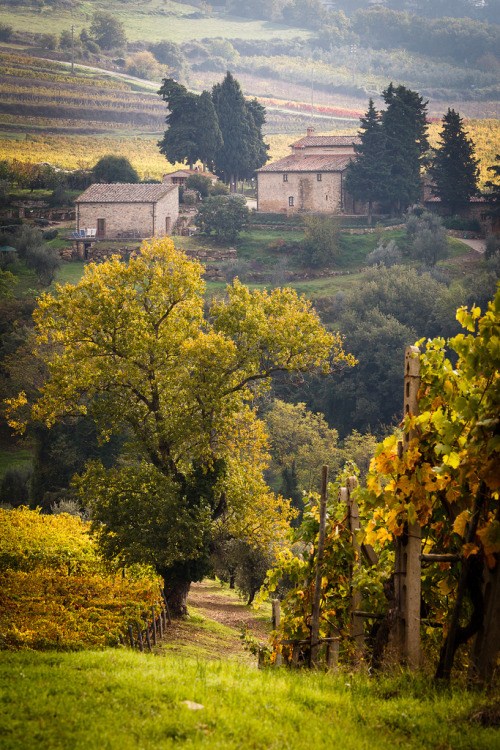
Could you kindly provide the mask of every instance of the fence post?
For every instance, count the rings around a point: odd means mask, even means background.
[[[351,494],[357,486],[358,482],[356,476],[347,477],[346,486],[348,520],[352,544],[356,554],[356,562],[349,566],[350,592],[350,629],[355,648],[355,653],[357,657],[361,657],[364,646],[364,625],[363,618],[357,615],[362,603],[362,597],[360,592],[354,589],[352,583],[354,567],[361,569],[361,548],[355,534],[360,530],[359,507],[351,498]]]
[[[319,645],[319,624],[320,610],[321,588],[321,566],[324,550],[326,522],[327,487],[328,473],[328,466],[324,465],[322,469],[321,497],[320,504],[320,516],[318,546],[316,557],[316,572],[313,607],[312,611],[311,628],[310,667],[316,666]]]
[[[402,535],[396,538],[395,573],[395,600],[398,616],[396,621],[395,645],[399,659],[412,667],[418,667],[420,663],[420,616],[421,594],[421,526],[417,523],[408,523]],[[420,385],[420,351],[417,347],[411,346],[406,348],[405,357],[404,396],[404,415],[418,415],[418,393]],[[410,443],[418,435],[414,429],[405,434],[402,449],[407,450]]]
[[[154,606],[151,607],[152,619],[152,626],[153,642],[156,647],[157,644],[157,636],[156,619],[155,610]]]
[[[279,627],[280,621],[280,603],[279,599],[272,599],[272,625],[274,631]]]

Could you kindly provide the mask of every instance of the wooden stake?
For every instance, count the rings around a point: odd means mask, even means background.
[[[132,625],[130,624],[129,623],[128,628],[129,637],[131,648],[133,649],[135,648],[135,644],[134,639]]]
[[[151,607],[152,617],[152,626],[153,642],[156,647],[157,644],[157,638],[156,621],[155,610],[154,606]]]
[[[395,598],[398,615],[395,630],[395,644],[399,659],[415,669],[420,663],[420,615],[421,593],[421,527],[416,523],[407,525],[403,534],[396,539],[395,574]],[[406,348],[405,357],[404,398],[404,415],[418,415],[418,393],[420,385],[420,363],[418,347],[411,346]],[[403,449],[407,450],[411,441],[418,436],[414,429],[404,435]]]
[[[321,564],[324,552],[326,521],[328,466],[324,465],[322,469],[321,497],[320,506],[320,516],[318,546],[316,558],[316,574],[312,615],[311,626],[310,667],[316,666],[319,647],[319,625],[320,611],[321,589]]]
[[[274,631],[279,627],[280,621],[280,603],[279,599],[272,599],[272,625]]]

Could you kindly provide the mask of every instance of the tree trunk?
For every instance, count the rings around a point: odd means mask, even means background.
[[[372,200],[369,200],[368,205],[368,226],[371,226],[372,224],[372,220],[373,204]]]
[[[191,583],[185,581],[170,585],[164,580],[164,594],[171,616],[175,618],[179,618],[188,614],[187,605],[187,599]]]

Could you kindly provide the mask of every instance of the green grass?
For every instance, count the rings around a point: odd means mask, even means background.
[[[33,457],[33,452],[28,448],[22,448],[13,446],[13,449],[5,450],[0,450],[0,478],[3,477],[8,469],[19,467],[31,461]]]
[[[4,654],[0,667],[1,690],[0,729],[3,750],[50,749],[160,750],[177,747],[225,749],[254,748],[301,750],[305,748],[355,750],[385,750],[389,747],[411,750],[497,750],[500,746],[500,735],[495,728],[485,728],[470,718],[489,702],[484,695],[457,689],[438,691],[426,680],[406,677],[370,679],[361,674],[293,672],[283,669],[264,671],[232,661],[205,661],[168,654],[164,658],[118,650],[98,653]],[[190,707],[185,700],[199,705]]]
[[[56,275],[55,282],[61,284],[76,284],[81,280],[83,273],[86,264],[82,261],[72,261],[70,262],[64,262],[58,270]]]
[[[307,38],[311,36],[310,32],[277,24],[235,17],[225,17],[211,16],[198,18],[189,16],[199,10],[197,7],[173,2],[164,3],[158,0],[137,4],[118,2],[96,3],[114,14],[124,25],[128,41],[142,40],[159,41],[166,39],[179,43],[205,38],[223,37],[228,39],[235,38],[264,40],[274,38],[290,39],[296,37]],[[0,6],[1,21],[10,25],[15,29],[40,33],[51,31],[58,34],[74,25],[76,35],[84,27],[88,28],[95,8],[94,3],[80,2],[71,11],[56,7],[52,10],[51,5],[45,5],[42,10],[23,7]]]

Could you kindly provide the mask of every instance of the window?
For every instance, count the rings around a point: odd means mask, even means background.
[[[288,174],[283,174],[283,182],[288,182]]]
[[[294,206],[294,198],[295,197],[291,196],[289,198],[289,206],[292,207]]]
[[[322,175],[321,173],[317,173],[317,181],[322,181]]]

